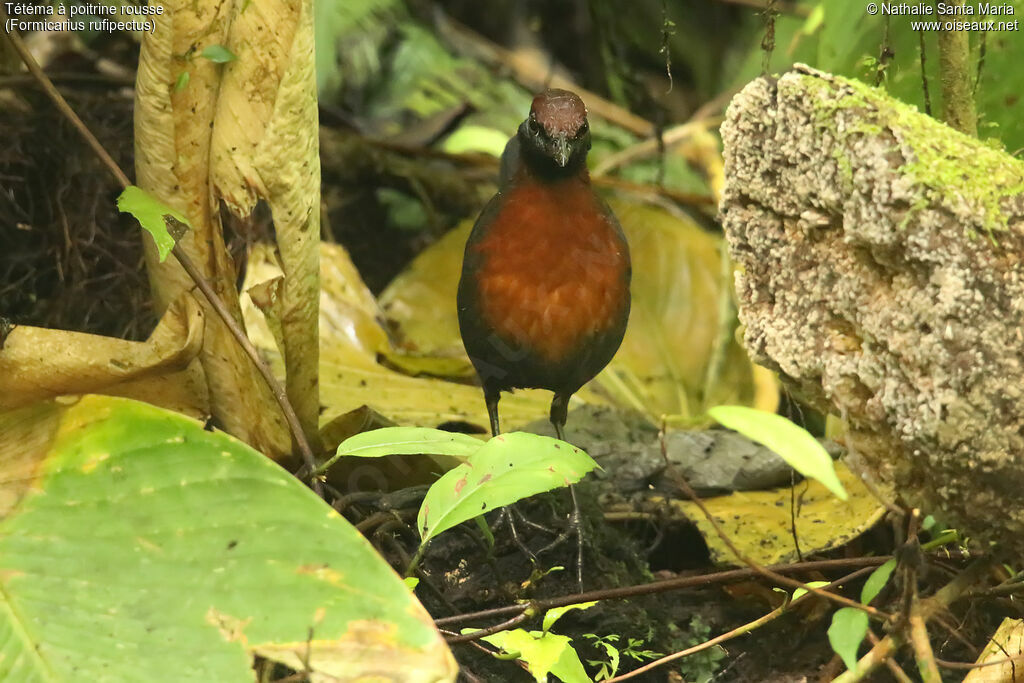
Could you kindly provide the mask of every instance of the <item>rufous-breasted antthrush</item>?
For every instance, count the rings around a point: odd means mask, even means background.
[[[569,398],[606,366],[620,346],[629,316],[631,267],[627,242],[613,212],[592,188],[585,162],[591,140],[585,105],[575,93],[554,88],[535,97],[529,115],[504,150],[499,190],[484,208],[467,241],[458,294],[458,315],[463,342],[482,383],[493,435],[499,434],[498,403],[501,391],[517,388],[539,388],[554,391],[550,419],[562,439]]]
[[[608,364],[622,342],[629,314],[631,266],[627,242],[613,213],[591,186],[586,159],[591,143],[586,107],[577,94],[553,88],[535,97],[529,114],[503,152],[498,192],[483,209],[467,242],[458,293],[458,315],[463,343],[482,383],[492,434],[499,434],[498,404],[501,391],[517,388],[540,388],[554,392],[549,416],[559,437],[563,439],[569,398]]]

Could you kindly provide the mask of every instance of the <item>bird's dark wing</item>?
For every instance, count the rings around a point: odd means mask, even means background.
[[[492,386],[494,381],[492,374],[483,368],[492,367],[493,360],[488,360],[494,353],[488,340],[492,332],[484,325],[479,307],[479,290],[473,274],[480,270],[483,256],[473,247],[486,237],[487,228],[501,211],[504,201],[503,195],[500,191],[486,205],[477,220],[467,240],[457,295],[457,309],[460,331],[467,353],[477,369],[485,386]]]
[[[518,135],[513,135],[508,142],[501,157],[498,186],[500,190],[506,188],[519,163],[520,157],[520,152]]]
[[[612,210],[605,200],[600,195],[595,192],[595,196],[602,211],[608,222],[612,226],[623,245],[623,249],[626,259],[627,266],[625,270],[625,278],[627,289],[631,281],[632,271],[632,265],[630,252],[628,246],[628,242],[620,223]]]

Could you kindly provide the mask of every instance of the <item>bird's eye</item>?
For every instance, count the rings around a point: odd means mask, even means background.
[[[586,134],[589,130],[589,123],[585,120],[578,130],[577,135],[581,135]]]
[[[531,135],[539,135],[540,131],[540,127],[536,119],[532,118],[528,118],[528,130]]]

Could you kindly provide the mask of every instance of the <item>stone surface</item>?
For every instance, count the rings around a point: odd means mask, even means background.
[[[665,453],[663,457],[658,430],[640,414],[620,412],[606,407],[585,405],[570,412],[566,431],[567,439],[590,454],[604,470],[593,474],[596,480],[612,482],[610,489],[621,495],[638,493],[685,497],[666,470],[666,458],[700,495],[706,496],[738,491],[750,491],[785,486],[801,478],[785,461],[769,449],[737,433],[724,429],[670,430],[665,437]],[[526,426],[525,430],[554,437],[554,429],[547,420],[539,420]],[[823,445],[833,457],[838,457],[843,449],[833,442],[823,441]]]
[[[732,100],[722,131],[727,181],[720,212],[737,271],[736,283],[745,344],[755,361],[778,371],[789,387],[818,407],[843,416],[850,424],[849,446],[871,476],[893,484],[906,502],[940,515],[975,539],[997,542],[1010,551],[1024,553],[1024,407],[1021,402],[1024,379],[1024,270],[1024,164],[980,141],[962,135],[868,86],[799,66],[777,80],[763,78],[753,82]]]

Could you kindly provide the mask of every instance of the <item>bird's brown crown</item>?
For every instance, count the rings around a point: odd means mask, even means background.
[[[561,89],[549,89],[536,96],[532,102],[531,115],[545,130],[548,135],[560,135],[574,136],[586,122],[587,116],[587,110],[585,104],[575,93]]]

